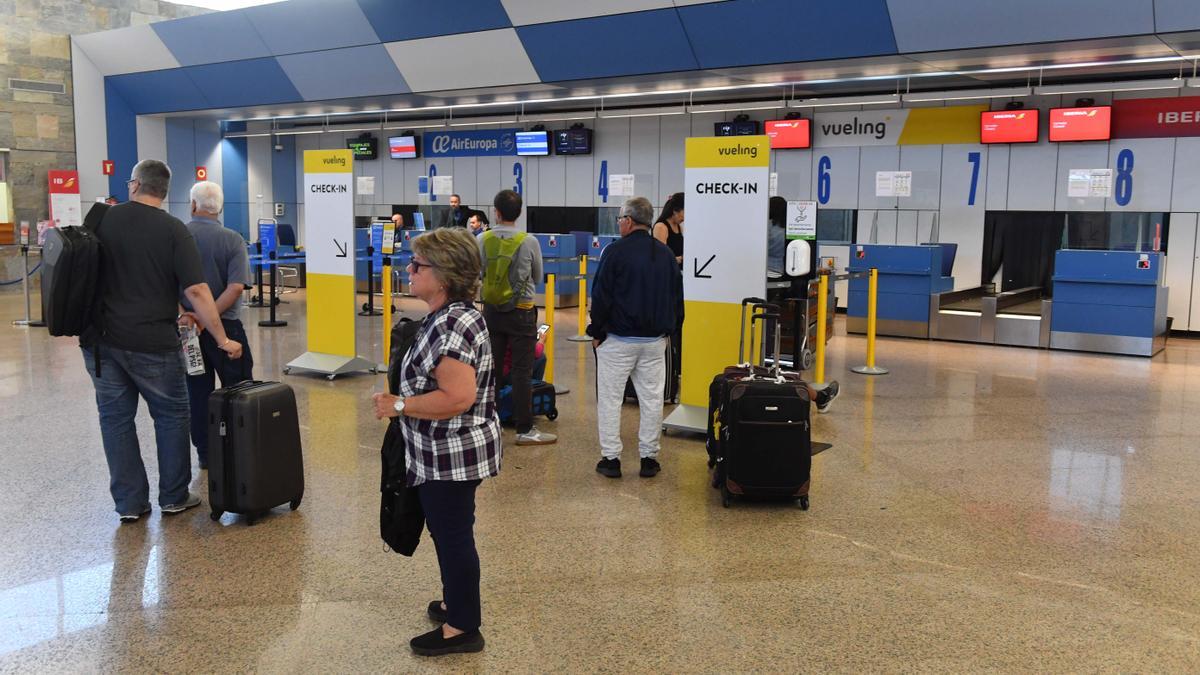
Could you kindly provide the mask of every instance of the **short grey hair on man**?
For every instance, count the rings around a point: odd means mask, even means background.
[[[643,197],[634,197],[625,201],[620,212],[620,217],[629,216],[634,222],[644,226],[650,226],[654,217],[653,212],[653,208],[649,200]]]
[[[195,184],[190,191],[190,200],[195,203],[197,211],[215,214],[219,214],[223,209],[224,199],[223,190],[219,184],[208,181],[203,181]]]
[[[168,166],[160,160],[147,159],[137,163],[131,172],[131,180],[137,180],[140,184],[141,191],[154,198],[165,199],[168,194],[171,177],[171,172]]]

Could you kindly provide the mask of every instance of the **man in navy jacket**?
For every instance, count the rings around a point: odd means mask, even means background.
[[[598,473],[611,478],[619,478],[622,447],[620,436],[620,416],[626,381],[632,379],[640,405],[639,445],[640,477],[652,477],[661,470],[657,458],[659,450],[667,369],[665,356],[668,338],[683,322],[683,290],[680,269],[671,250],[651,236],[650,229],[654,214],[650,202],[641,196],[624,202],[618,222],[622,238],[605,248],[592,287],[591,323],[587,329],[596,350],[598,387],[597,414],[602,458],[596,468]]]

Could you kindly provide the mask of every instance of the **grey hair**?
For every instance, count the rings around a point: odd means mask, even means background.
[[[168,194],[171,177],[171,170],[163,161],[147,159],[137,163],[131,173],[131,180],[137,180],[140,184],[141,191],[154,198],[165,199]]]
[[[621,217],[628,216],[636,223],[645,226],[649,226],[653,218],[653,208],[649,200],[643,197],[634,197],[625,201],[620,212]]]
[[[219,184],[208,181],[203,181],[195,184],[190,191],[190,200],[196,204],[196,210],[207,213],[218,214],[223,210],[224,200],[223,190]]]

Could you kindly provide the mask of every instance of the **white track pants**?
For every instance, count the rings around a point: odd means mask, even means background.
[[[602,457],[619,460],[623,448],[620,436],[620,418],[627,379],[632,379],[640,404],[639,445],[640,457],[656,458],[659,452],[663,411],[666,370],[665,352],[666,337],[645,344],[625,342],[609,337],[596,349],[598,386],[597,395],[597,416]]]

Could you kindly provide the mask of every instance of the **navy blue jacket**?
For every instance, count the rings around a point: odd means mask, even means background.
[[[591,322],[586,334],[603,341],[609,333],[629,337],[653,337],[673,335],[683,321],[684,311],[682,279],[680,269],[670,248],[653,238],[647,230],[639,229],[605,247],[592,286]]]

